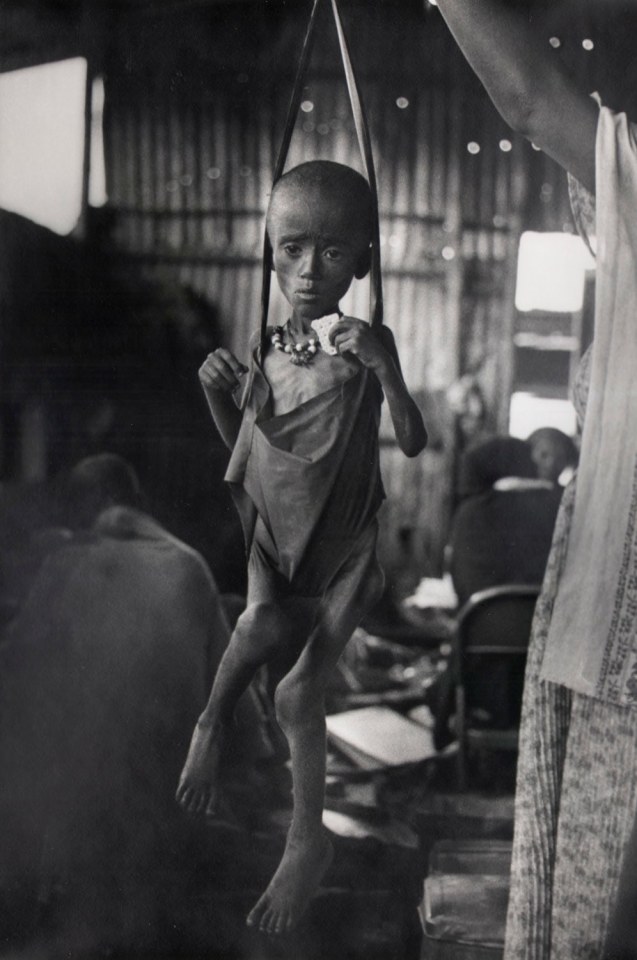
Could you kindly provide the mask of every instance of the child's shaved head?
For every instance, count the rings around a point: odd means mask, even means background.
[[[355,170],[343,164],[325,160],[316,160],[303,163],[291,169],[280,178],[273,188],[267,214],[267,229],[271,238],[273,231],[273,222],[281,208],[295,202],[309,202],[313,200],[339,210],[341,222],[347,223],[351,236],[362,249],[368,248],[372,238],[374,218],[374,206],[371,191],[367,180]]]

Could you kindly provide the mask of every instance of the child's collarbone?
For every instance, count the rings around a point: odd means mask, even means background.
[[[269,350],[265,362],[265,373],[271,389],[275,413],[282,414],[291,410],[303,403],[332,389],[336,384],[345,382],[358,372],[360,366],[355,360],[340,356],[330,356],[319,350],[311,364],[304,366],[291,363],[287,354],[273,350]]]

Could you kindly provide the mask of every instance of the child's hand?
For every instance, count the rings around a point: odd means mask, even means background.
[[[340,354],[349,353],[356,357],[365,367],[378,371],[388,362],[389,356],[371,329],[369,324],[355,318],[343,316],[331,329],[329,333],[329,338]]]
[[[198,373],[201,384],[205,388],[226,392],[231,392],[238,386],[240,379],[247,371],[247,367],[240,363],[232,353],[222,347],[207,356]]]

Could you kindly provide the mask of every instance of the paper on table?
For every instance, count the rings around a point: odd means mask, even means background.
[[[421,762],[436,755],[431,731],[387,707],[373,706],[326,716],[328,734],[336,746],[347,752],[347,748],[352,748],[352,758],[368,769]]]
[[[441,578],[423,578],[413,594],[404,600],[404,605],[417,607],[421,609],[434,608],[449,610],[455,610],[458,605],[458,598],[453,586],[451,578],[448,574]]]

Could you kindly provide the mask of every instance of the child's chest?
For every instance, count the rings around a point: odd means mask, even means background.
[[[329,356],[319,349],[312,362],[306,366],[292,364],[288,354],[270,347],[264,359],[263,370],[270,386],[274,416],[285,414],[311,399],[326,392],[339,383],[345,382],[359,370],[358,364],[339,356]]]

